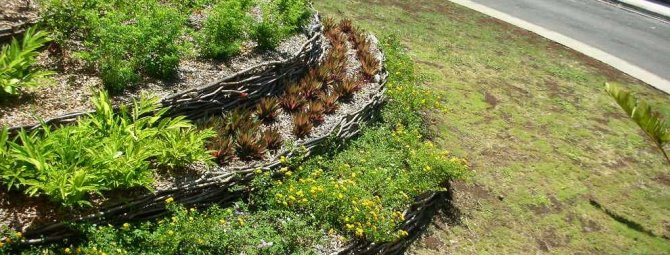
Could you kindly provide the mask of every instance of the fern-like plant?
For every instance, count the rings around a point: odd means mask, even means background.
[[[654,142],[657,147],[663,154],[666,160],[670,163],[670,158],[664,149],[664,145],[670,141],[670,129],[668,124],[659,113],[653,110],[649,104],[642,100],[638,100],[632,93],[618,86],[607,83],[605,85],[607,91],[616,101],[627,114],[632,119],[636,122],[650,139]]]
[[[20,89],[26,87],[33,87],[37,85],[36,79],[53,74],[53,72],[45,71],[37,71],[32,68],[38,54],[37,50],[52,39],[48,37],[46,32],[36,31],[35,27],[27,29],[21,42],[13,38],[10,44],[3,46],[0,52],[0,87],[2,87],[2,92],[0,96],[5,95],[17,95]]]

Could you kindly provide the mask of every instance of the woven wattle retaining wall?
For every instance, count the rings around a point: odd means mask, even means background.
[[[163,98],[160,102],[163,107],[171,107],[167,116],[175,116],[182,115],[194,120],[235,107],[252,104],[261,97],[282,91],[286,81],[295,80],[303,75],[309,68],[317,65],[325,57],[326,40],[322,33],[323,28],[318,14],[315,14],[310,24],[305,30],[305,34],[309,39],[291,56],[284,60],[266,62],[238,72],[232,75],[212,81],[201,87],[180,92]],[[76,122],[78,118],[94,112],[92,111],[70,113],[44,120],[45,124],[54,127],[64,124]],[[42,125],[35,125],[15,126],[9,128],[9,132],[13,134],[22,129],[29,130],[39,129]]]
[[[102,208],[96,213],[75,218],[70,220],[28,229],[24,234],[26,238],[25,243],[31,244],[62,239],[76,233],[69,226],[74,223],[115,224],[125,222],[153,219],[166,214],[165,200],[172,197],[176,203],[189,207],[205,207],[212,204],[224,204],[237,200],[245,194],[241,191],[230,191],[234,187],[246,184],[254,178],[257,169],[268,171],[280,166],[279,157],[284,156],[292,156],[289,150],[274,156],[262,165],[234,168],[219,168],[205,174],[198,179],[184,183],[174,188],[162,190],[128,199],[122,203]],[[187,91],[165,98],[162,102],[171,108],[170,113],[174,115],[185,115],[195,119],[251,103],[264,96],[275,94],[283,90],[283,79],[293,79],[303,74],[312,63],[317,64],[323,55],[324,49],[321,45],[324,41],[319,24],[317,31],[303,47],[305,53],[296,55],[291,61],[266,63],[211,83],[197,90]],[[329,138],[340,139],[347,139],[359,133],[362,124],[372,118],[384,101],[385,84],[388,74],[383,67],[383,55],[379,52],[380,69],[374,83],[368,84],[374,91],[356,111],[339,117],[338,121],[328,127],[326,134],[308,139],[296,141],[296,146],[305,148],[308,155]],[[51,124],[67,123],[64,119],[52,120]],[[240,97],[239,93],[245,93],[245,97]]]
[[[38,20],[28,20],[24,22],[10,27],[0,28],[0,42],[9,42],[14,37],[16,37],[22,34],[28,28],[36,24]]]
[[[431,221],[433,217],[441,206],[449,205],[452,195],[450,191],[428,192],[416,198],[415,201],[404,213],[406,219],[400,227],[410,234],[406,237],[393,242],[381,243],[374,243],[363,240],[355,241],[344,248],[330,255],[349,255],[358,254],[356,255],[389,254],[404,254],[406,250],[420,235],[425,229]]]

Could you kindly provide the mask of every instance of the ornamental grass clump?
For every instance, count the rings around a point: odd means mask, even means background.
[[[355,92],[359,91],[361,88],[362,84],[359,80],[355,79],[347,79],[343,81],[343,82],[335,84],[334,88],[334,92],[338,95],[340,100],[346,101],[352,99]]]
[[[315,124],[317,125],[323,123],[325,116],[324,117],[325,112],[325,108],[323,104],[323,103],[316,101],[318,102],[313,102],[309,104],[307,111],[309,115],[310,120]]]
[[[235,139],[236,143],[235,145],[237,154],[240,159],[245,160],[261,159],[266,151],[267,147],[266,146],[261,139],[257,134],[255,130],[240,130]]]
[[[326,93],[322,93],[318,96],[320,100],[323,105],[325,115],[326,114],[332,114],[339,108],[338,102],[339,96],[333,93],[330,94]]]
[[[276,150],[280,148],[282,144],[283,140],[278,128],[274,127],[276,128],[267,128],[267,129],[263,131],[262,135],[261,135],[263,143],[266,145],[269,150]]]
[[[228,136],[220,136],[209,143],[208,148],[212,153],[212,155],[215,159],[218,164],[223,166],[228,164],[235,159],[235,145],[233,140]]]
[[[300,139],[304,138],[310,134],[313,128],[313,126],[312,122],[310,118],[310,114],[302,112],[295,115],[294,114],[293,123],[293,133],[296,137]]]
[[[10,190],[20,190],[31,196],[45,196],[65,206],[91,205],[88,196],[119,188],[150,187],[153,181],[153,168],[167,168],[178,169],[197,161],[207,162],[212,158],[205,148],[205,141],[215,133],[208,129],[199,131],[188,121],[181,117],[169,118],[164,116],[168,109],[161,109],[158,99],[144,96],[140,99],[134,101],[132,107],[123,106],[115,113],[107,93],[101,92],[92,100],[97,111],[82,118],[74,125],[51,130],[47,125],[31,133],[21,130],[16,138],[10,140],[6,127],[0,136],[0,183]]]
[[[259,119],[267,123],[271,122],[276,120],[280,107],[278,98],[271,97],[269,98],[262,98],[256,106],[256,113]]]
[[[285,94],[281,99],[281,104],[284,110],[291,113],[298,112],[300,111],[305,103],[305,101],[301,95],[291,94]]]

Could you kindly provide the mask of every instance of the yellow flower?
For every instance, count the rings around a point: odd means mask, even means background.
[[[262,169],[259,168],[254,171],[258,174],[261,174],[263,172]]]
[[[168,204],[169,204],[174,202],[174,198],[170,197],[168,198],[164,201]]]
[[[224,224],[227,222],[223,219],[221,219],[220,218],[219,223],[223,225]]]
[[[351,177],[354,178],[356,177],[356,173],[351,173]]]
[[[168,235],[174,235],[174,231],[173,230],[169,230],[168,233]]]
[[[364,232],[362,228],[357,228],[355,233],[356,235],[357,236],[362,237]]]
[[[194,208],[190,208],[190,212],[194,212],[197,210]]]
[[[289,177],[292,176],[292,172],[290,171],[288,171],[284,174]]]
[[[130,228],[130,224],[128,223],[124,223],[122,226],[122,227],[124,230],[128,230]]]
[[[288,171],[288,168],[287,167],[283,167],[281,168],[280,168],[279,172],[283,173]]]
[[[281,162],[279,163],[285,164],[287,162],[287,158],[285,156],[281,156],[279,160]]]
[[[354,225],[352,224],[346,224],[346,228],[350,230],[354,228]]]
[[[245,225],[245,221],[240,217],[238,217],[238,221],[241,226],[244,226]]]
[[[23,232],[16,232],[16,236],[19,238],[21,238],[23,234],[21,233]]]
[[[339,198],[337,199],[343,199],[344,198],[343,194],[339,193],[338,193],[337,197]]]

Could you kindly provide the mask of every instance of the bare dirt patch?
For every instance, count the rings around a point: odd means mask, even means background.
[[[498,99],[492,94],[487,91],[484,92],[485,101],[490,105],[489,110],[492,109],[496,107],[498,103]]]
[[[549,252],[554,248],[561,246],[564,242],[556,233],[553,229],[551,229],[544,231],[544,233],[540,236],[535,238],[536,241],[539,249],[544,252]]]

